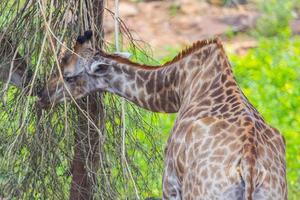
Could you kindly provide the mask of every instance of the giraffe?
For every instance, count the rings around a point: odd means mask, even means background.
[[[216,38],[197,42],[170,61],[163,65],[154,67],[135,63],[125,58],[92,49],[89,40],[92,35],[86,32],[84,36],[78,37],[75,47],[76,54],[66,56],[61,65],[64,77],[52,77],[49,82],[40,93],[38,103],[40,107],[45,108],[71,98],[77,99],[97,90],[110,92],[121,96],[141,107],[154,112],[177,113],[176,119],[165,149],[165,166],[163,176],[163,200],[194,200],[231,199],[262,200],[266,199],[279,200],[287,199],[286,169],[285,156],[285,143],[284,138],[276,129],[269,126],[245,96],[235,80],[231,67],[220,40]]]

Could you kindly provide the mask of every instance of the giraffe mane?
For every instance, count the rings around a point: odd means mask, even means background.
[[[189,47],[183,50],[178,54],[173,59],[169,61],[162,65],[164,66],[175,63],[176,62],[188,56],[196,51],[197,51],[203,47],[204,47],[211,44],[216,44],[221,48],[223,49],[223,47],[221,43],[221,41],[217,36],[216,38],[205,40],[201,40],[194,43]]]
[[[142,64],[135,62],[132,61],[126,58],[121,57],[117,55],[105,53],[104,51],[100,51],[99,54],[104,57],[115,60],[118,62],[135,66],[140,68],[147,69],[152,69],[157,68],[164,67],[168,65],[172,64],[188,56],[198,50],[206,46],[212,44],[216,44],[224,53],[223,46],[220,39],[217,36],[216,38],[205,40],[201,40],[194,43],[189,47],[183,50],[178,54],[171,60],[161,65],[154,66]]]

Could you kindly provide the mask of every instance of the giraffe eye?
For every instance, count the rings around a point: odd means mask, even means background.
[[[102,74],[106,72],[107,72],[109,65],[103,62],[99,61],[94,61],[96,62],[92,63],[90,68],[92,73],[97,74]]]
[[[94,72],[99,74],[104,73],[107,71],[109,66],[107,65],[98,65],[96,69],[94,69]]]

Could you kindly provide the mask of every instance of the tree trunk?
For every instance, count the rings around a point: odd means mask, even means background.
[[[70,200],[89,199],[93,199],[93,187],[97,186],[97,182],[95,174],[99,167],[99,159],[101,151],[101,143],[102,138],[98,131],[97,131],[92,123],[94,123],[99,129],[99,122],[100,118],[103,118],[103,115],[98,115],[104,112],[103,107],[101,103],[102,101],[101,94],[95,93],[79,101],[80,108],[86,112],[89,117],[91,121],[78,109],[78,129],[75,135],[74,157],[71,170],[73,175],[72,179],[72,183],[70,193]]]
[[[90,95],[89,96],[78,101],[81,109],[77,109],[78,117],[78,130],[75,132],[74,155],[71,168],[72,176],[72,181],[70,191],[70,200],[87,199],[85,200],[93,199],[93,187],[97,187],[96,173],[99,168],[99,160],[102,150],[103,139],[102,135],[105,127],[104,120],[104,108],[102,102],[102,94],[98,92]],[[101,40],[103,32],[102,22],[103,20],[104,0],[91,0],[94,13],[94,19],[88,19],[83,24],[92,24],[89,20],[93,20],[96,26],[96,30],[92,28],[94,31],[94,37],[97,48],[102,48],[102,42]],[[96,125],[100,133],[96,129],[94,125]],[[89,117],[87,118],[84,113]]]

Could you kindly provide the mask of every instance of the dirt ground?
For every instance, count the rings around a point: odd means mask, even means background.
[[[245,32],[253,27],[259,15],[254,6],[250,4],[241,6],[229,7],[222,7],[210,4],[205,1],[188,0],[170,1],[155,1],[139,2],[135,3],[128,0],[121,0],[119,6],[120,16],[127,26],[135,39],[147,42],[155,51],[154,56],[165,54],[168,48],[179,48],[189,45],[198,40],[210,38],[217,35],[223,38],[233,51],[243,53],[243,49],[257,45],[255,39],[240,33],[238,37],[227,37],[234,33],[239,32]],[[108,40],[113,41],[114,33],[114,21],[110,14],[106,12],[104,27],[105,29],[105,36]],[[114,1],[107,1],[107,8],[114,12]]]
[[[144,1],[120,0],[119,6],[120,16],[136,40],[145,42],[151,46],[154,51],[154,57],[161,57],[168,53],[168,49],[181,48],[191,45],[193,42],[217,36],[221,37],[229,50],[239,54],[244,54],[250,48],[254,47],[258,44],[255,39],[244,33],[254,27],[256,22],[260,15],[254,5],[250,3],[245,5],[241,5],[230,7],[222,7],[218,5],[209,3],[204,0],[148,0]],[[105,36],[109,41],[113,41],[114,35],[114,21],[112,16],[106,11],[104,24],[105,32]],[[300,20],[299,18],[291,22],[291,28],[296,34],[300,34]],[[115,11],[114,1],[106,1],[106,8]],[[218,0],[210,0],[210,2],[221,2]]]

